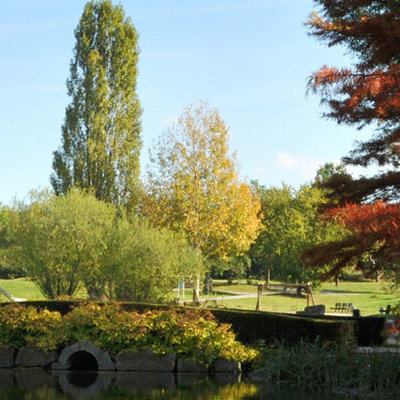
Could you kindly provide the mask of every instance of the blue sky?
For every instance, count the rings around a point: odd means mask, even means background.
[[[138,93],[143,109],[143,147],[141,161],[144,172],[148,157],[148,149],[154,141],[183,111],[191,103],[205,100],[218,110],[230,129],[230,149],[237,152],[241,175],[247,179],[256,179],[267,186],[285,184],[297,185],[310,181],[319,165],[329,161],[336,162],[351,149],[353,141],[366,135],[348,127],[339,127],[333,122],[322,119],[318,98],[306,95],[306,78],[322,65],[345,65],[351,62],[342,49],[327,48],[309,36],[303,24],[314,7],[311,0],[124,0],[120,2],[139,32],[141,53],[139,65]],[[9,203],[13,197],[22,198],[31,190],[48,186],[53,152],[60,145],[61,131],[65,108],[69,102],[65,87],[74,41],[73,33],[85,5],[84,0],[0,0],[0,203]]]

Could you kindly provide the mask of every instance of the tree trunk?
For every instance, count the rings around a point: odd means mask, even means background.
[[[199,300],[200,282],[200,277],[199,274],[196,278],[196,280],[193,286],[193,302],[196,306],[197,305],[199,304]]]

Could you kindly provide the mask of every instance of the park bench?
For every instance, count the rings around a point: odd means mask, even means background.
[[[336,303],[334,307],[329,307],[335,312],[344,313],[348,313],[352,312],[352,303]]]
[[[386,310],[384,307],[380,307],[379,311],[381,315],[382,314],[389,314],[392,312],[392,308],[391,305],[387,305]]]

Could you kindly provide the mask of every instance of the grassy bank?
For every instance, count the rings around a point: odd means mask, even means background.
[[[277,385],[297,387],[310,390],[324,388],[334,392],[359,398],[373,398],[388,399],[397,398],[400,393],[400,364],[398,360],[398,354],[355,354],[350,348],[342,347],[328,347],[317,344],[301,343],[293,347],[281,346],[277,348],[268,348],[263,350],[261,363],[252,375],[252,379],[257,382],[261,382],[267,385]]]

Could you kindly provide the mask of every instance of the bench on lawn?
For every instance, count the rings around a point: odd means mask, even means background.
[[[351,313],[353,308],[353,304],[351,303],[336,303],[334,307],[330,307],[334,312],[345,313]]]

